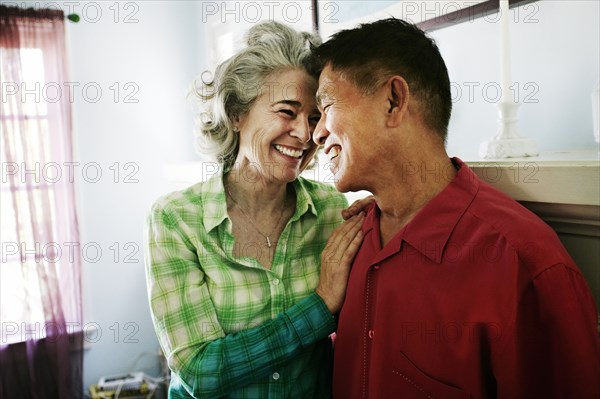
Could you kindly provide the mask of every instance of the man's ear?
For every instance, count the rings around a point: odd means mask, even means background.
[[[405,79],[397,75],[390,78],[386,84],[386,88],[389,106],[388,111],[388,118],[387,123],[388,127],[398,127],[407,112],[410,94],[408,85]]]

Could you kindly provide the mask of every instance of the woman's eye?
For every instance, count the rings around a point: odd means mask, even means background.
[[[295,115],[294,111],[287,109],[283,109],[278,111],[280,112],[290,116],[294,116]]]

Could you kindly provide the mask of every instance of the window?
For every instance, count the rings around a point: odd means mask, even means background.
[[[0,18],[0,74],[2,78],[0,90],[0,116],[2,149],[0,153],[1,176],[0,186],[1,238],[0,293],[1,341],[2,345],[75,331],[81,328],[81,269],[80,254],[73,245],[78,241],[78,231],[73,180],[66,175],[67,167],[72,160],[71,125],[71,106],[66,83],[64,21],[62,15],[49,15],[42,10],[19,10],[2,6]]]
[[[2,152],[2,197],[0,202],[2,217],[1,227],[2,247],[2,267],[0,275],[0,310],[3,320],[3,344],[24,339],[24,334],[9,334],[4,338],[6,328],[10,333],[17,325],[20,330],[35,331],[34,329],[23,329],[22,326],[33,323],[43,324],[44,318],[40,290],[38,270],[34,265],[48,257],[42,250],[40,243],[35,242],[32,223],[23,222],[16,211],[15,203],[24,205],[28,203],[27,195],[34,195],[34,209],[27,210],[38,217],[38,222],[52,226],[54,221],[51,209],[54,204],[53,186],[47,183],[41,175],[41,168],[45,160],[49,159],[48,108],[45,101],[41,101],[42,89],[46,84],[44,75],[42,50],[38,48],[19,49],[22,68],[23,81],[20,86],[15,82],[2,82],[2,100],[5,107],[0,117],[3,123],[2,142],[5,146],[9,140],[15,140],[9,148],[17,149],[9,163]],[[51,208],[45,211],[42,206],[44,202],[40,196],[44,190],[49,197]],[[14,130],[16,125],[22,126],[25,132],[38,132],[24,137]],[[3,60],[7,59],[7,51],[18,51],[14,49],[0,48],[0,55]],[[22,102],[21,114],[13,102]],[[26,263],[32,267],[24,267]],[[16,120],[20,122],[10,123]]]

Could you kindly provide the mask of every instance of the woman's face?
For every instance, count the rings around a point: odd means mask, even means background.
[[[311,160],[317,148],[312,139],[312,133],[320,118],[320,114],[316,106],[315,97],[318,82],[302,70],[294,69],[272,74],[266,78],[261,90],[250,111],[239,119],[237,126],[240,131],[240,145],[235,167],[241,167],[244,174],[243,178],[261,180],[268,182],[289,182],[295,180]]]

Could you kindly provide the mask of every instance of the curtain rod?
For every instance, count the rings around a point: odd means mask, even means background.
[[[36,9],[32,7],[27,8],[23,8],[16,6],[8,6],[0,3],[0,16],[4,17],[7,16],[38,18],[56,19],[65,18],[75,23],[80,22],[80,15],[73,13],[65,16],[64,12],[59,9],[43,8],[45,9]]]

